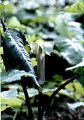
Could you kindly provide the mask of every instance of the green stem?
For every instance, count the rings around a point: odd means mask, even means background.
[[[16,120],[16,117],[20,108],[18,108],[15,113],[13,117],[13,120]]]

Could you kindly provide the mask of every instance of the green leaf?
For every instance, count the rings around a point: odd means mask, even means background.
[[[79,70],[79,74],[78,72],[79,76],[78,81],[80,82],[83,88],[84,88],[84,67],[77,70]]]
[[[7,13],[5,14],[9,13],[13,13],[14,11],[14,5],[8,1],[8,3],[7,1],[5,5],[4,3],[4,9]]]
[[[30,98],[38,95],[39,93],[37,89],[32,88],[27,90]],[[42,91],[43,95],[44,94],[48,92],[52,92],[56,90],[54,87],[54,89],[50,89],[44,88]],[[24,98],[23,95],[24,97],[24,93],[20,93],[18,97],[23,98]]]
[[[76,3],[69,7],[64,10],[64,12],[79,13],[84,13],[84,2],[76,2]]]
[[[14,81],[18,81],[21,80],[22,75],[23,76],[35,77],[35,75],[31,72],[26,72],[22,70],[18,70],[14,69],[16,70],[9,70],[8,72],[4,71],[2,71],[1,76],[1,80],[0,78],[1,82],[3,82],[10,83]]]
[[[28,19],[29,20],[35,19],[36,15],[36,14],[33,10],[33,13],[31,10],[23,9],[21,10],[20,10],[16,13],[16,17],[21,21],[24,23],[25,21],[26,23]]]
[[[2,17],[3,7],[3,6],[0,2],[0,19]]]
[[[38,65],[37,64],[36,58],[31,58],[31,60],[33,64],[34,67]]]
[[[6,98],[16,98],[17,96],[17,90],[18,89],[14,88],[13,89],[2,92],[1,93],[1,97]]]
[[[75,65],[82,61],[83,54],[82,54],[84,50],[82,45],[81,44],[81,43],[76,42],[78,41],[73,41],[67,38],[61,36],[57,36],[57,38],[55,40],[55,44],[57,48],[60,55],[64,57],[63,58],[67,60],[69,64],[74,65]]]
[[[12,29],[8,28],[4,33],[5,37],[3,37],[3,45],[4,43],[3,52],[4,53],[3,56],[4,62],[6,69],[7,70],[12,69],[13,67],[13,69],[19,66],[19,69],[22,70],[26,71],[27,72],[32,71],[33,75],[34,73],[34,71],[32,63],[30,58],[27,52],[24,47],[25,44],[29,45],[28,44],[28,43],[25,38],[24,34],[17,29]],[[38,86],[39,89],[40,87],[35,77],[31,76],[33,77],[30,77],[34,84]]]
[[[31,51],[29,46],[27,45],[25,45],[25,50],[26,50],[28,54],[30,54],[30,50]]]
[[[1,107],[1,111],[3,111],[10,107],[11,106],[7,106],[3,105]]]
[[[30,98],[35,96],[39,94],[38,90],[34,88],[31,88],[27,90],[28,94]],[[21,98],[25,99],[24,94],[23,92],[19,92],[19,93],[18,97]]]
[[[0,47],[0,55],[3,54],[3,47]]]
[[[35,37],[35,35],[30,36],[30,34],[27,38],[28,43],[30,44],[34,41]]]
[[[69,25],[68,20],[67,22],[67,16],[71,17],[69,18],[68,19],[71,19],[73,17],[69,14],[60,14],[56,17],[56,21],[54,22],[56,22],[56,26],[58,30],[58,32],[59,32],[61,36],[66,37],[70,39],[71,39],[71,35],[69,30],[67,29],[69,29]],[[55,36],[55,38],[56,38],[56,37]]]
[[[84,59],[83,61],[72,67],[66,68],[66,71],[78,68],[83,67],[84,67]]]
[[[34,88],[31,88],[27,90],[30,98],[38,95],[39,94],[38,90]],[[71,98],[73,98],[73,93],[70,91],[66,89],[62,89],[62,91],[61,89],[59,93],[63,95],[65,95]],[[52,93],[53,92],[58,88],[48,89],[50,88],[43,88],[42,93],[45,95],[49,95],[49,97]],[[20,92],[18,96],[19,98],[23,98],[24,100],[25,96],[24,98],[24,93]]]
[[[2,104],[1,108],[3,112],[6,108],[11,107],[15,107],[13,108],[20,107],[23,101],[17,98],[18,93],[17,95],[17,90],[18,89],[14,88],[13,89],[1,92],[1,106]],[[6,105],[6,106],[5,107],[5,105]]]
[[[66,71],[73,70],[75,71],[73,72],[77,71],[75,72],[79,74],[79,78],[77,79],[81,84],[83,88],[84,86],[84,59],[83,61],[74,66],[70,67],[65,69]],[[74,69],[75,69],[76,70],[74,70]]]
[[[74,111],[77,107],[84,106],[84,102],[77,102],[75,103],[74,103],[70,104],[72,103],[67,103],[68,107]]]
[[[13,27],[14,29],[14,27],[21,28],[25,28],[25,26],[21,24],[19,20],[14,16],[13,17],[9,19],[7,26],[9,27]]]
[[[1,100],[1,104],[4,105],[5,105],[16,108],[20,107],[23,102],[21,99],[15,98],[2,98]]]
[[[59,93],[63,95],[65,95],[71,98],[74,98],[74,96],[73,92],[70,91],[66,89],[62,89],[62,91],[61,89]]]
[[[81,43],[84,37],[83,36],[84,32],[83,34],[83,29],[81,28],[81,24],[77,22],[74,21],[73,16],[71,13],[64,13],[57,15],[55,22],[57,29],[60,35],[67,38],[71,39],[71,40],[75,38],[76,40],[80,40],[80,44]],[[56,40],[56,37],[55,38]]]
[[[71,83],[69,83],[69,84],[65,86],[65,88],[73,93],[74,93],[74,98],[75,96],[76,100],[80,99],[81,96],[84,96],[84,89],[80,83],[79,81],[75,81]]]
[[[28,89],[28,93],[30,98],[39,94],[38,90],[33,88],[32,89]]]
[[[74,94],[70,91],[66,89],[61,89],[59,92],[59,94],[67,96],[71,98],[73,98],[73,96]],[[50,96],[52,93],[52,92],[56,91],[57,88],[49,89],[45,89],[47,88],[43,89],[42,93],[43,91],[43,94],[48,95]]]

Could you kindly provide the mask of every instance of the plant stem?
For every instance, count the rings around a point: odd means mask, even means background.
[[[31,106],[30,100],[27,90],[24,78],[23,77],[21,81],[23,89],[26,100],[26,103],[29,114],[29,120],[33,120],[33,114]]]
[[[0,18],[1,22],[1,23],[3,27],[4,33],[6,31],[6,27],[2,19],[3,18]]]
[[[42,110],[43,112],[47,109],[48,111],[47,106],[49,109],[49,105],[50,106],[52,101],[56,94],[58,94],[58,92],[62,89],[68,84],[74,80],[79,77],[79,75],[75,75],[75,76],[69,79],[64,83],[57,88],[56,91],[53,92],[49,99],[49,101],[46,101],[46,104]]]
[[[39,92],[39,100],[38,113],[38,120],[42,120],[43,118],[42,119],[43,114],[42,107],[42,92]]]
[[[20,108],[18,108],[15,113],[12,120],[16,120],[16,117]]]
[[[54,91],[52,95],[50,97],[50,102],[51,104],[52,100],[58,92],[62,89],[68,84],[74,80],[79,77],[79,75],[75,75],[75,76],[69,79],[57,88],[56,91]]]

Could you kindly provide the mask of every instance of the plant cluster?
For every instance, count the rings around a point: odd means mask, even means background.
[[[0,21],[1,19],[0,25],[1,37],[0,35],[1,40],[0,55],[1,53],[0,60],[0,71],[1,75],[0,79],[1,87],[1,96],[0,94],[1,102],[2,120],[6,119],[13,120],[17,120],[20,115],[22,120],[27,120],[25,119],[34,120],[44,120],[49,119],[47,116],[52,116],[50,119],[58,119],[62,120],[84,118],[83,114],[79,112],[79,116],[75,117],[73,114],[79,109],[84,110],[84,94],[84,40],[83,36],[84,30],[83,32],[84,24],[83,26],[84,5],[84,1],[82,0],[73,3],[71,0],[61,2],[57,2],[53,0],[53,2],[44,0],[28,0],[30,1],[23,0],[19,1],[17,0],[13,0],[9,1],[3,0],[0,4]],[[60,114],[60,109],[66,110],[67,108],[68,112],[67,113],[68,115],[63,118],[63,114]],[[67,3],[71,7],[66,7]],[[50,115],[50,110],[52,112]],[[61,98],[64,97],[64,100]],[[12,113],[12,115],[8,114]],[[54,114],[55,118],[53,118]],[[23,112],[25,115],[24,117]],[[28,114],[27,112],[28,109]],[[56,116],[55,114],[56,111]]]

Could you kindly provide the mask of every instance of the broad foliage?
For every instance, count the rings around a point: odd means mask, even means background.
[[[15,120],[17,114],[16,109],[20,109],[23,105],[25,101],[24,93],[21,87],[21,79],[24,78],[28,87],[27,91],[33,105],[37,102],[38,104],[38,100],[39,91],[45,96],[49,97],[56,89],[70,77],[70,75],[78,74],[79,78],[69,84],[63,89],[60,90],[59,94],[56,95],[57,98],[61,98],[62,95],[66,97],[72,101],[65,102],[66,108],[71,108],[74,112],[79,106],[84,106],[84,79],[84,37],[83,24],[80,20],[84,13],[84,1],[82,0],[72,3],[68,0],[68,4],[73,4],[66,8],[66,2],[60,3],[60,0],[56,4],[55,0],[51,4],[50,0],[46,4],[45,0],[41,0],[36,2],[33,0],[29,1],[23,0],[20,1],[16,0],[11,0],[11,2],[4,0],[3,4],[0,3],[0,17],[6,22],[4,22],[6,26],[6,30],[4,32],[1,22],[0,25],[1,37],[0,58],[0,70],[1,76],[0,81],[2,89],[1,96],[0,94],[1,100],[1,110],[4,111],[9,108],[13,109],[15,113],[13,120]],[[38,56],[44,55],[46,59],[45,66],[46,68],[45,73],[50,77],[45,77],[45,82],[42,89],[37,78],[37,72],[38,60]]]

